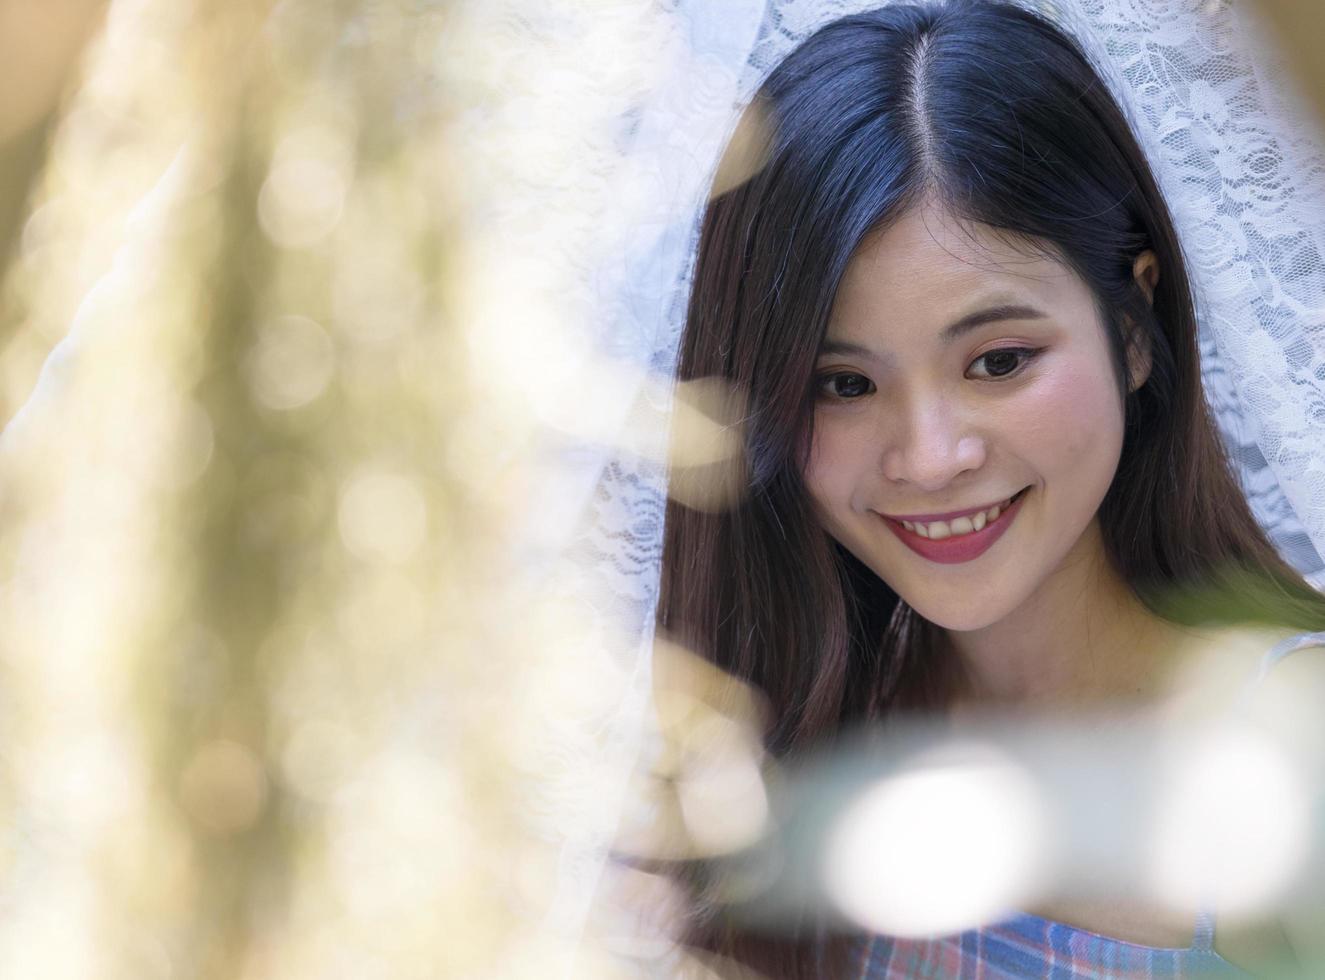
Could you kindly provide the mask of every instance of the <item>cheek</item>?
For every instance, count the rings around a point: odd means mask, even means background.
[[[1121,401],[1110,377],[1089,366],[1070,365],[1041,381],[1030,397],[1018,403],[1027,445],[1035,448],[1036,456],[1042,460],[1046,469],[1083,475],[1107,467],[1111,478],[1122,443],[1123,418]]]
[[[839,426],[816,423],[807,464],[803,476],[807,489],[817,505],[822,509],[838,509],[849,505],[855,480],[853,461],[859,462],[860,452],[852,450],[852,442]]]

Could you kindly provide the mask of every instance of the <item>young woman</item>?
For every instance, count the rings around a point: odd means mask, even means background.
[[[1193,295],[1168,207],[1124,116],[1076,44],[1048,20],[996,1],[889,6],[827,25],[775,69],[759,91],[746,125],[763,127],[762,163],[749,178],[712,199],[705,214],[678,368],[681,379],[720,378],[739,394],[744,441],[739,502],[716,513],[668,504],[658,628],[762,691],[771,709],[768,750],[784,758],[831,740],[845,727],[905,709],[955,716],[996,705],[1035,709],[1152,703],[1166,696],[1172,654],[1204,636],[1174,611],[1173,595],[1228,595],[1237,582],[1256,581],[1258,616],[1289,631],[1325,629],[1325,602],[1277,554],[1250,513],[1203,399]],[[1068,946],[1091,960],[1192,974],[1291,950],[1276,921],[1215,938],[1178,934],[1147,904],[1096,906],[1063,898],[1041,916],[1042,933],[1019,937],[1048,964]],[[691,943],[724,952],[773,976],[910,976],[883,937],[863,945],[814,931],[777,943],[698,916]],[[965,975],[992,944],[953,944],[941,975]],[[1081,960],[1068,976],[1097,976]]]

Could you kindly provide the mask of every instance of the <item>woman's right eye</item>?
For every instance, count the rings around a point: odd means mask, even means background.
[[[819,380],[819,390],[822,395],[842,400],[850,400],[862,397],[873,391],[873,383],[863,375],[846,372],[840,372],[821,376]]]

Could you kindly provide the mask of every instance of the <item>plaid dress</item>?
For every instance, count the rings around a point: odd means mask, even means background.
[[[1214,950],[1214,914],[1204,910],[1197,918],[1192,945],[1187,948],[1159,948],[1130,943],[1026,913],[1017,913],[1001,921],[953,935],[922,938],[897,938],[880,935],[863,936],[859,942],[858,971],[852,980],[1027,980],[1149,980],[1159,978],[1247,978],[1253,976],[1223,958]],[[1310,633],[1288,638],[1267,653],[1244,698],[1276,662],[1291,652],[1310,646],[1325,646],[1325,633]]]
[[[1149,980],[1153,978],[1246,978],[1253,976],[1222,958],[1213,948],[1213,918],[1208,914],[1200,915],[1192,947],[1182,949],[1149,947],[1118,940],[1025,913],[1018,913],[1009,919],[956,935],[922,939],[895,939],[876,935],[861,939],[858,980],[1034,980]]]

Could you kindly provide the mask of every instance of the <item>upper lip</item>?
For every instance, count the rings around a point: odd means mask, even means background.
[[[988,510],[994,506],[1002,504],[1021,491],[1019,490],[1011,494],[982,505],[960,510],[942,513],[905,515],[889,514],[881,514],[881,516],[897,521],[906,521],[914,523],[925,523],[937,521],[946,521]]]

